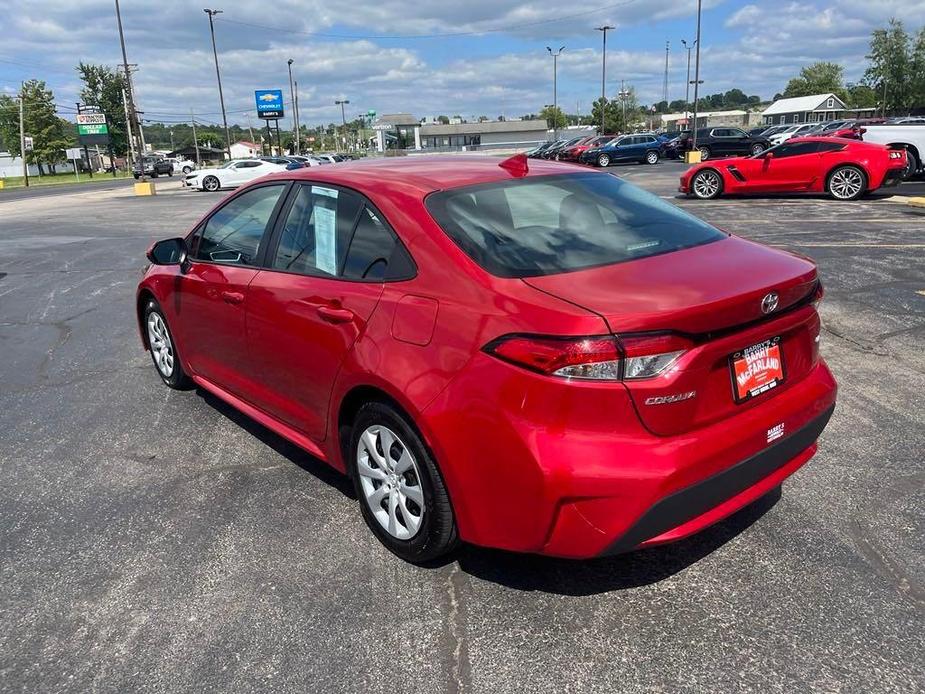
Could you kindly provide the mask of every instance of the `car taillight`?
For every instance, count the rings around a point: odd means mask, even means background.
[[[506,361],[542,374],[570,379],[611,381],[645,379],[662,374],[672,366],[691,345],[689,340],[669,333],[620,336],[597,336],[568,338],[522,335],[511,335],[498,338],[485,346],[484,351]]]
[[[904,155],[904,152],[899,150],[889,150],[889,159],[902,159]]]

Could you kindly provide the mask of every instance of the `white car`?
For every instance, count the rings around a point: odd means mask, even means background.
[[[905,149],[907,156],[907,167],[903,178],[909,178],[925,168],[925,124],[904,123],[902,124],[880,124],[863,126],[861,136],[863,141],[886,145],[893,149]]]
[[[174,157],[163,157],[166,161],[170,162],[173,168],[173,173],[191,174],[196,168],[195,162],[181,159]]]
[[[235,188],[262,176],[287,170],[285,166],[255,159],[231,160],[218,168],[198,171],[186,176],[183,182],[183,186],[205,191],[214,192],[224,188]]]
[[[816,127],[817,123],[809,123],[805,124],[795,124],[782,131],[772,135],[768,138],[771,145],[774,146],[778,145],[793,137],[798,137],[806,133],[810,130]]]

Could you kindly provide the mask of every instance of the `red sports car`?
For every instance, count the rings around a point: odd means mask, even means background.
[[[890,149],[882,145],[829,137],[804,137],[791,139],[757,155],[713,161],[691,167],[680,178],[679,192],[703,199],[712,199],[724,194],[778,193],[796,192],[827,193],[837,200],[853,200],[880,187],[899,185],[902,180],[906,165],[906,152],[902,149]]]
[[[352,478],[364,520],[378,539],[398,556],[419,563],[446,553],[460,540],[504,549],[570,557],[592,557],[676,540],[709,526],[774,489],[810,458],[835,406],[836,384],[819,353],[821,285],[812,261],[728,234],[607,173],[551,162],[529,161],[521,155],[504,161],[481,156],[380,159],[339,167],[302,168],[261,178],[226,197],[184,236],[155,243],[136,297],[141,338],[163,382],[175,389],[197,384]]]

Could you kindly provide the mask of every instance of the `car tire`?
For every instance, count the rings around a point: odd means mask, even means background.
[[[394,407],[383,402],[372,401],[362,406],[356,416],[352,427],[346,459],[364,520],[372,532],[385,547],[404,560],[414,563],[426,563],[448,554],[459,542],[455,518],[447,490],[432,455],[409,420]],[[388,444],[388,450],[383,450],[383,444]]]
[[[187,389],[192,386],[192,382],[182,367],[175,340],[161,308],[156,300],[150,299],[145,306],[142,316],[146,338],[153,363],[159,376],[168,387],[179,390]]]
[[[172,170],[168,172],[168,176],[171,177],[173,176],[173,172]]]
[[[826,180],[826,190],[833,199],[844,201],[850,201],[858,199],[867,191],[867,177],[863,170],[853,165],[843,165],[837,167],[830,172]]]
[[[751,148],[751,155],[754,156],[759,154],[763,152],[766,148],[760,143],[755,143]]]
[[[701,156],[701,161],[708,161],[711,155],[710,147],[703,146],[698,148]]]
[[[192,172],[192,168],[187,166],[186,166],[182,168],[182,173],[186,175],[190,174]]]
[[[610,163],[610,158],[608,154],[600,154],[597,158],[597,165],[604,168],[608,167]]]
[[[140,175],[138,174],[133,174],[133,176],[135,180],[139,180],[140,179]]]
[[[699,199],[706,200],[717,198],[723,192],[723,184],[721,175],[715,169],[703,169],[695,174],[692,178],[690,184],[690,194]]]
[[[912,149],[906,148],[907,164],[902,175],[902,180],[909,180],[915,175],[918,170],[919,164],[918,160]]]
[[[654,150],[651,150],[645,154],[644,164],[645,163],[649,165],[654,165],[658,163],[660,158],[658,152]]]
[[[218,178],[210,175],[204,178],[202,185],[204,190],[210,192],[217,192],[220,188],[220,182]]]

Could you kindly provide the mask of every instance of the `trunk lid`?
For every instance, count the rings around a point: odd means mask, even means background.
[[[652,432],[661,435],[678,434],[734,414],[738,410],[758,406],[803,378],[818,360],[818,315],[807,300],[817,284],[816,268],[811,261],[733,236],[715,242],[661,255],[569,273],[523,279],[528,285],[601,315],[615,335],[665,330],[690,336],[692,345],[669,372],[653,378],[625,381],[643,422]],[[773,390],[738,403],[734,393],[730,361],[733,354],[767,340],[777,339],[784,363],[784,380]],[[762,311],[762,299],[772,292],[778,295],[777,307],[769,313]]]

